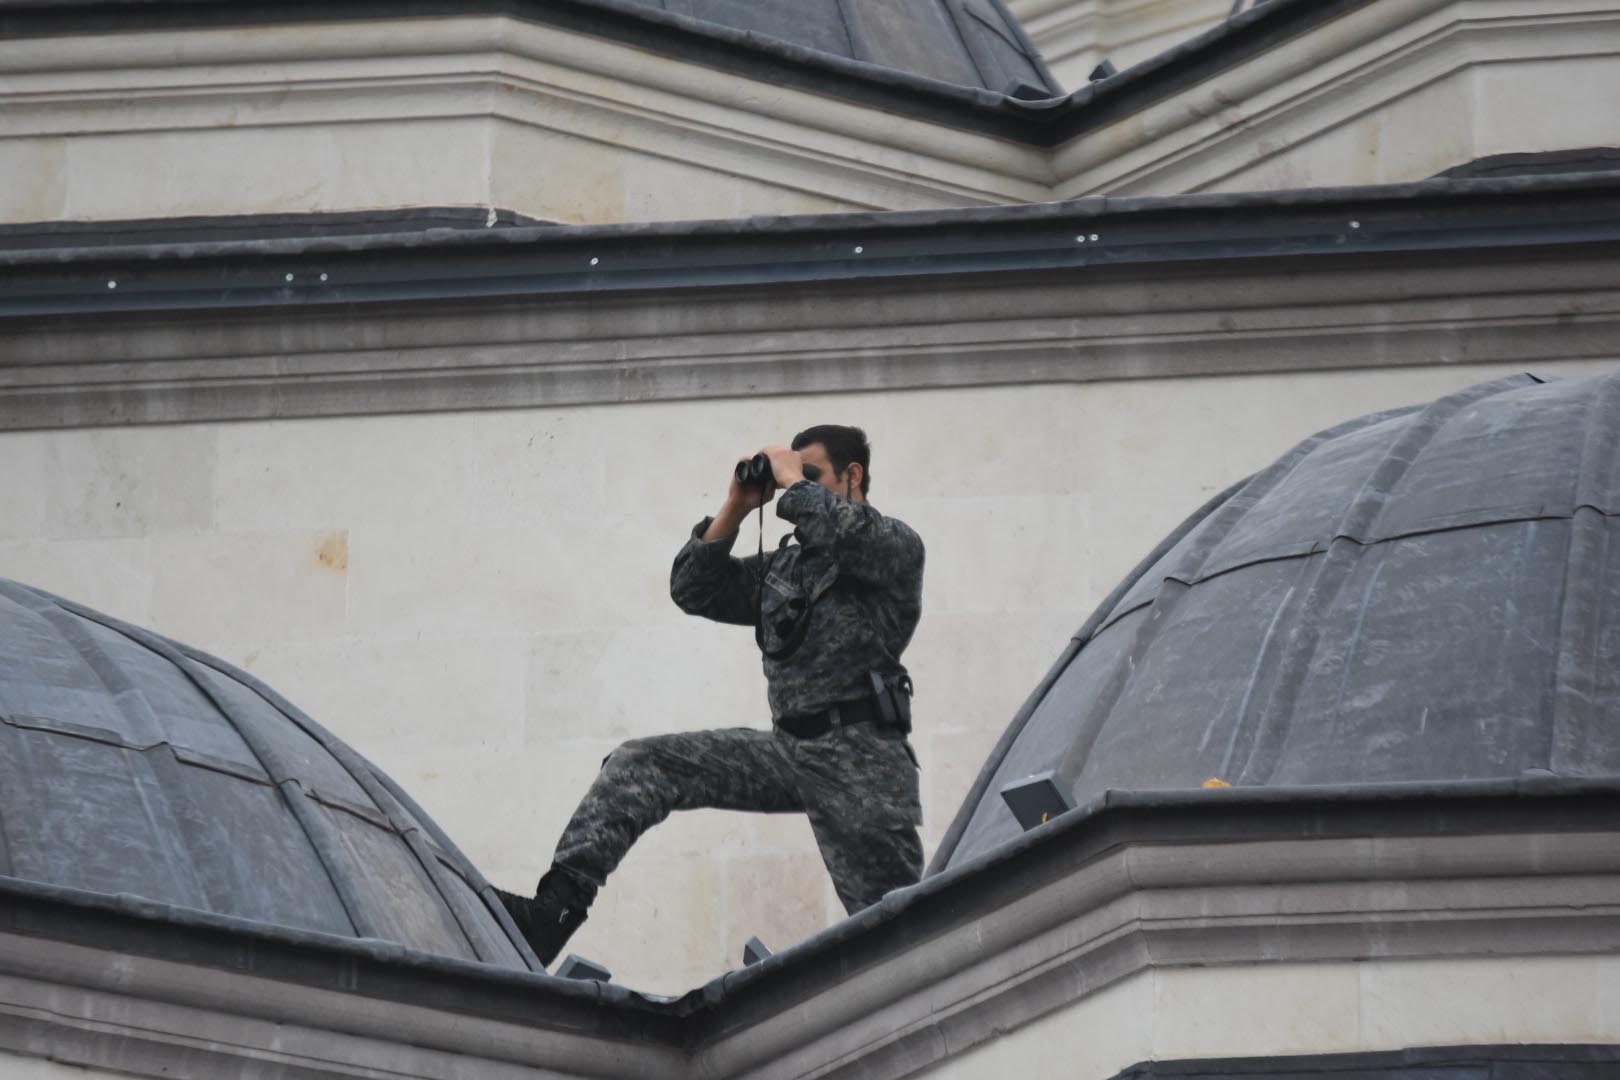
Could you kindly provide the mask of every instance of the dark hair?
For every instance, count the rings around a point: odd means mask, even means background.
[[[863,497],[869,493],[870,479],[870,447],[864,430],[851,426],[827,424],[810,427],[795,436],[791,444],[791,449],[800,450],[817,443],[824,447],[837,475],[842,476],[852,462],[861,464],[863,471],[861,486]]]

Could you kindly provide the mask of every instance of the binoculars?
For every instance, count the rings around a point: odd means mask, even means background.
[[[736,465],[734,476],[739,486],[746,488],[763,488],[774,480],[774,471],[767,456],[762,451],[749,460],[740,462]],[[806,463],[801,467],[805,478],[813,481],[819,479],[822,470],[812,464]]]

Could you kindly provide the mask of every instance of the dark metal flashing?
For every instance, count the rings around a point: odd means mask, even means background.
[[[1497,178],[1511,176],[1587,173],[1620,170],[1620,148],[1602,147],[1525,153],[1508,153],[1489,155],[1454,167],[1437,174],[1437,178],[1464,179]]]
[[[957,85],[622,0],[403,0],[383,5],[376,0],[247,0],[0,0],[0,39],[223,26],[479,15],[500,15],[607,38],[740,75],[838,97],[944,125],[1040,146],[1052,146],[1127,116],[1368,4],[1372,0],[1275,0],[1235,15],[1203,34],[1117,74],[1062,96],[1031,100],[1000,91]],[[1015,21],[1009,20],[1047,83],[1047,92],[1057,88]]]
[[[416,207],[412,208],[277,214],[221,215],[106,221],[56,221],[0,225],[0,252],[71,248],[100,248],[247,241],[325,236],[383,236],[443,229],[477,231],[518,227],[534,228],[555,224],[509,210],[474,207]]]
[[[1520,832],[1557,833],[1612,831],[1620,805],[1620,779],[1572,781],[1548,777],[1509,782],[1366,786],[1331,789],[1229,789],[1209,791],[1113,792],[986,855],[886,897],[881,903],[756,964],[727,974],[677,1000],[643,995],[612,984],[580,982],[426,954],[389,943],[294,930],[160,904],[130,896],[106,896],[0,876],[0,930],[79,945],[542,1028],[696,1050],[838,985],[848,977],[976,918],[1123,846],[1365,837],[1455,837]]]
[[[1599,250],[1620,240],[1620,173],[1429,181],[1387,186],[1173,197],[1091,198],[1068,202],[965,210],[805,216],[687,223],[444,229],[384,234],[276,235],[227,242],[167,236],[163,242],[87,245],[61,233],[62,246],[41,247],[37,230],[26,245],[7,249],[0,234],[0,322],[121,312],[167,313],[215,309],[302,308],[480,298],[557,296],[1016,272],[1100,271],[1143,264],[1213,266],[1228,260],[1377,256],[1408,252],[1482,252],[1546,248]],[[161,236],[161,224],[140,226]]]
[[[1557,1044],[1549,1045],[1487,1045],[1409,1048],[1397,1051],[1288,1056],[1265,1058],[1195,1059],[1142,1062],[1120,1071],[1112,1080],[1239,1080],[1258,1077],[1267,1080],[1534,1080],[1607,1080],[1620,1073],[1620,1046],[1589,1044]]]

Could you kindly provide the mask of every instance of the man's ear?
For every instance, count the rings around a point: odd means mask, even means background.
[[[864,479],[864,467],[858,462],[851,462],[845,470],[845,474],[853,490],[861,490]]]

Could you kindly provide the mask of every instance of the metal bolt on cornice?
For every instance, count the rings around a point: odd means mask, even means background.
[[[855,254],[862,254],[864,251],[864,247],[860,245],[856,245],[853,250]]]
[[[599,261],[599,257],[591,257],[588,263],[592,266],[598,265]]]

